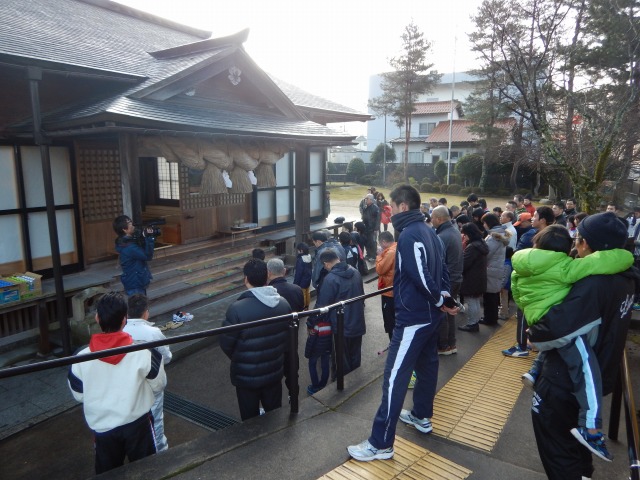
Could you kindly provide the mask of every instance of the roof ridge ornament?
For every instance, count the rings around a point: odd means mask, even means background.
[[[228,69],[229,73],[228,77],[232,85],[237,86],[241,81],[241,75],[242,71],[236,66],[235,65],[231,67]]]

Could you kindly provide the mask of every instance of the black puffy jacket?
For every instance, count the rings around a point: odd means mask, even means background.
[[[231,383],[236,387],[254,389],[265,387],[281,381],[283,374],[284,353],[287,339],[287,321],[280,323],[246,329],[241,331],[220,335],[220,345],[223,351],[231,359],[230,374]],[[229,306],[223,326],[233,325],[287,314],[291,312],[291,308],[286,300],[280,296],[274,288],[270,286],[255,288],[243,293],[234,303]],[[267,304],[257,298],[262,297]]]

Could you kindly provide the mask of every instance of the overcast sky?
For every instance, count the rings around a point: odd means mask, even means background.
[[[191,26],[211,31],[214,37],[227,35],[249,27],[250,31],[245,47],[250,56],[267,72],[312,93],[366,113],[369,76],[389,69],[388,59],[400,53],[403,28],[413,20],[433,46],[428,59],[440,73],[450,73],[454,68],[458,72],[474,67],[477,63],[469,47],[467,35],[472,29],[470,18],[475,13],[482,0],[449,0],[440,2],[420,0],[392,0],[384,3],[367,0],[325,0],[321,2],[304,0],[234,0],[230,1],[210,0],[116,0],[121,3]],[[356,135],[366,131],[363,124],[355,124],[347,129]]]

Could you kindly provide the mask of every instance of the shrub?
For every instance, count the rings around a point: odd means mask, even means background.
[[[506,197],[510,196],[510,191],[506,189],[498,189],[496,192],[497,196],[502,196]]]
[[[438,189],[439,189],[439,188],[441,184],[439,181],[434,181],[433,184],[434,189],[435,189],[434,191]]]
[[[438,160],[434,165],[434,174],[438,179],[441,182],[445,180],[446,178],[448,167],[447,163],[446,163],[442,160]]]
[[[353,158],[349,163],[346,171],[347,179],[352,181],[359,182],[361,177],[363,177],[365,173],[365,165],[363,160],[359,158]]]
[[[448,191],[448,185],[444,184],[442,184],[439,188],[439,192],[442,193],[447,193]]]
[[[461,187],[458,193],[463,196],[466,196],[472,193],[472,189],[469,187]]]
[[[447,192],[446,193],[454,194],[458,194],[462,189],[461,185],[453,183],[452,182],[449,186],[448,184]]]
[[[426,193],[429,192],[433,192],[434,190],[434,185],[430,183],[426,182],[425,182],[420,185],[420,192]]]
[[[360,178],[359,183],[366,185],[372,185],[376,183],[376,176],[374,175],[365,175]]]
[[[397,185],[405,184],[404,179],[403,173],[400,168],[389,173],[387,173],[386,177],[386,181],[387,185],[392,185],[395,187]]]

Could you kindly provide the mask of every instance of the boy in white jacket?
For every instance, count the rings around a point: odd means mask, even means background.
[[[84,414],[88,425],[94,432],[95,446],[95,472],[99,474],[123,465],[125,456],[131,462],[156,453],[153,419],[150,410],[154,402],[154,392],[162,391],[167,384],[161,354],[153,349],[111,356],[72,365],[68,377],[68,384],[75,399],[83,403]],[[97,303],[96,319],[103,333],[92,335],[89,346],[77,354],[80,355],[133,344],[131,336],[123,331],[127,318],[127,303],[120,293],[111,292],[103,296]]]
[[[148,298],[143,294],[134,294],[128,298],[128,319],[123,331],[131,335],[135,343],[141,343],[166,339],[165,335],[152,323],[148,321],[149,315]],[[168,449],[168,444],[167,439],[164,433],[163,411],[164,395],[164,389],[154,393],[155,400],[151,410],[154,420],[154,425],[157,448],[157,452],[161,452]],[[170,364],[172,356],[169,346],[160,346],[155,348],[162,356],[164,365]]]

